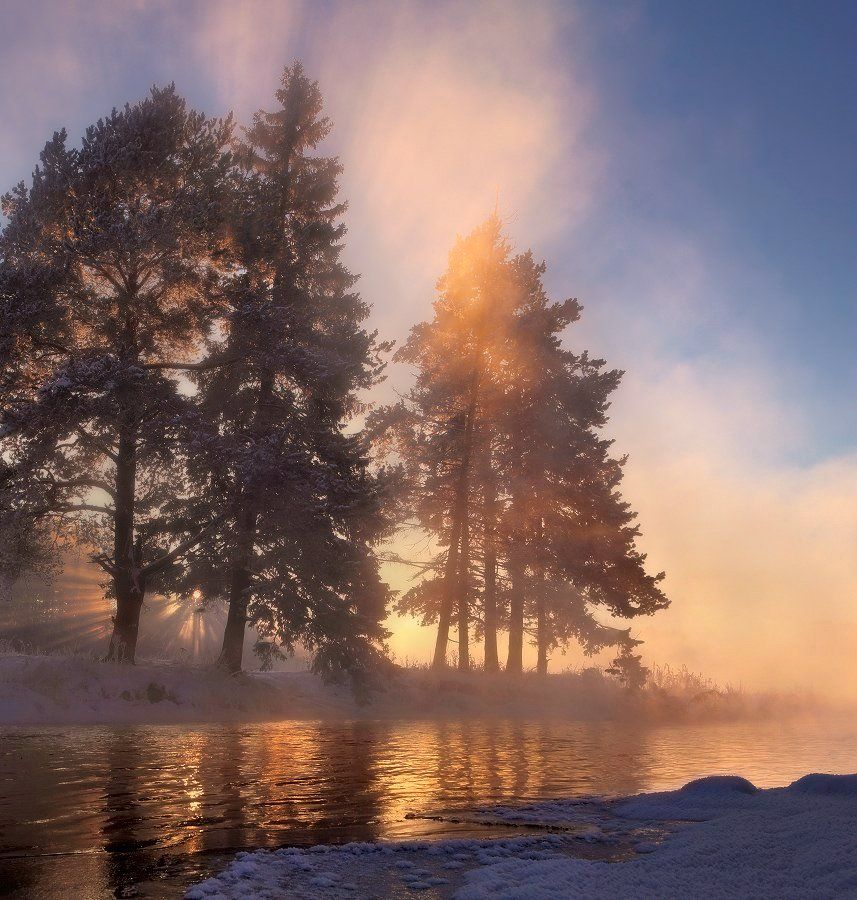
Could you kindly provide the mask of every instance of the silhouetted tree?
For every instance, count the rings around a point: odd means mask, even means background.
[[[377,429],[386,428],[410,482],[411,510],[418,524],[436,537],[443,550],[432,562],[430,575],[403,597],[399,608],[421,615],[424,621],[439,623],[433,661],[435,669],[445,666],[451,624],[457,612],[459,669],[469,669],[471,626],[475,616],[475,549],[481,549],[483,595],[489,596],[489,613],[482,625],[487,645],[496,648],[496,539],[492,522],[496,517],[496,499],[492,491],[492,409],[502,385],[502,371],[509,350],[507,328],[518,295],[510,264],[510,249],[496,215],[468,236],[457,241],[450,254],[448,269],[439,282],[432,321],[415,326],[395,358],[416,367],[415,385],[402,401],[374,418]]]
[[[356,279],[341,262],[344,204],[338,200],[339,160],[312,153],[330,131],[318,86],[296,64],[285,71],[274,112],[258,112],[239,153],[245,167],[232,212],[234,266],[224,284],[226,310],[202,367],[193,376],[199,390],[201,452],[194,470],[201,494],[205,485],[209,518],[226,511],[217,536],[198,550],[185,579],[187,590],[200,581],[208,596],[225,595],[229,608],[220,662],[230,672],[240,671],[246,623],[250,621],[263,636],[290,646],[297,640],[314,652],[316,668],[329,674],[346,669],[357,676],[378,659],[388,598],[373,550],[388,526],[381,504],[382,482],[371,472],[367,440],[352,421],[363,408],[357,393],[377,382],[382,368],[380,356],[387,347],[362,326],[370,311],[354,288]]]
[[[222,208],[232,162],[227,149],[232,125],[190,110],[171,85],[87,128],[80,150],[67,148],[65,131],[47,143],[29,189],[22,183],[2,199],[7,222],[0,239],[0,376],[4,389],[0,437],[6,461],[5,490],[10,507],[42,525],[76,522],[98,549],[94,557],[107,574],[116,610],[108,658],[133,662],[140,614],[146,590],[187,548],[201,539],[210,523],[200,520],[188,526],[185,541],[172,542],[163,527],[162,502],[187,490],[180,439],[189,405],[175,375],[189,368],[216,309],[217,260],[222,250]]]
[[[641,655],[633,653],[634,647],[642,643],[629,637],[621,645],[620,652],[605,671],[615,677],[627,688],[632,691],[636,691],[644,687],[650,674],[649,669],[643,666],[641,660]]]
[[[628,618],[657,611],[668,604],[658,585],[663,575],[649,576],[644,569],[645,557],[634,546],[640,529],[634,524],[635,515],[619,493],[624,459],[614,460],[608,455],[612,442],[599,434],[606,423],[610,395],[618,386],[622,372],[606,369],[604,361],[568,350],[561,339],[567,328],[579,318],[581,307],[575,299],[552,304],[541,283],[545,268],[526,253],[515,257],[517,277],[523,296],[515,321],[514,341],[518,351],[507,370],[508,387],[496,419],[503,477],[510,500],[504,525],[510,581],[509,648],[507,671],[521,671],[523,642],[528,620],[534,624],[538,672],[547,672],[549,648],[565,643],[564,636],[574,632],[588,607],[600,607],[617,616]],[[568,590],[557,590],[556,585],[568,585]]]

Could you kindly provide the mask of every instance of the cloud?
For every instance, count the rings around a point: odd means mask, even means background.
[[[817,455],[818,437],[810,412],[795,399],[792,374],[771,358],[765,337],[747,325],[736,310],[753,289],[768,289],[775,276],[762,270],[749,270],[741,258],[724,258],[693,234],[676,235],[629,218],[622,222],[621,262],[611,259],[612,271],[587,299],[585,340],[627,371],[614,404],[609,429],[619,453],[629,453],[624,492],[638,513],[652,570],[667,570],[666,590],[674,605],[667,611],[633,626],[646,641],[644,652],[649,661],[685,664],[720,680],[755,687],[809,687],[834,696],[857,698],[857,668],[853,651],[857,626],[857,456],[847,453],[829,457]]]
[[[650,379],[641,375],[625,397],[614,421],[621,448],[630,450],[625,492],[639,512],[644,532],[642,543],[655,567],[668,570],[666,588],[674,603],[669,612],[638,624],[649,658],[685,664],[726,681],[760,687],[811,687],[822,693],[857,696],[857,672],[853,652],[857,626],[857,456],[844,456],[804,466],[773,458],[766,442],[789,445],[789,416],[779,414],[780,402],[755,388],[760,374],[744,369],[719,378],[683,363]]]
[[[191,55],[197,69],[220,99],[224,110],[234,110],[246,125],[254,110],[270,103],[284,65],[291,62],[305,21],[307,6],[299,0],[212,0],[195,7],[194,14],[188,15],[187,8],[174,8],[171,13],[177,28],[183,29],[188,36]]]
[[[321,62],[324,82],[339,86],[333,114],[348,135],[344,150],[353,209],[373,225],[373,236],[387,257],[425,277],[435,277],[454,234],[472,229],[499,199],[500,207],[526,223],[533,240],[561,227],[568,228],[590,200],[595,164],[583,147],[583,132],[591,99],[588,89],[568,64],[558,65],[559,12],[556,7],[478,3],[402,7],[373,38],[371,62],[345,50]],[[343,36],[360,32],[353,13],[339,23]],[[366,46],[352,39],[350,47]]]
[[[35,160],[29,158],[62,123],[67,102],[86,86],[91,76],[78,49],[62,38],[64,15],[42,21],[39,8],[13,9],[8,6],[0,12],[0,32],[12,35],[11,20],[14,15],[18,40],[7,41],[4,51],[4,77],[0,82],[0,107],[3,117],[3,127],[0,131],[0,155],[7,165],[14,164],[19,178],[30,170]]]
[[[531,241],[571,228],[586,213],[600,167],[584,136],[592,100],[591,89],[569,61],[569,47],[561,41],[575,15],[570,5],[551,2],[524,6],[512,2],[331,4],[321,7],[296,3],[208,3],[194,29],[193,52],[201,72],[216,87],[223,106],[237,109],[245,120],[255,108],[270,105],[282,66],[300,55],[310,76],[318,78],[335,128],[328,148],[340,154],[345,165],[343,188],[349,203],[347,256],[354,269],[363,275],[363,294],[376,303],[375,320],[389,334],[399,337],[429,309],[432,287],[456,233],[470,231],[496,204]]]

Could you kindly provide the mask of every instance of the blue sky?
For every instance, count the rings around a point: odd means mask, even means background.
[[[433,286],[455,234],[472,228],[498,200],[513,239],[549,262],[548,285],[556,296],[579,296],[586,312],[567,338],[627,371],[610,426],[619,452],[630,454],[626,494],[639,511],[653,570],[666,569],[673,608],[640,627],[651,658],[680,663],[735,681],[857,682],[851,657],[857,642],[857,361],[857,203],[857,3],[828,0],[497,2],[279,2],[275,0],[7,2],[0,5],[4,60],[0,92],[0,185],[27,177],[46,138],[64,124],[75,142],[87,124],[155,84],[174,80],[190,102],[212,114],[235,109],[240,121],[270,102],[282,65],[299,56],[321,85],[335,129],[328,145],[344,162],[343,193],[349,199],[347,256],[383,336],[402,339],[411,325],[430,314]],[[418,628],[400,625],[396,650],[417,658],[429,643]],[[408,373],[393,369],[386,392],[404,383]],[[805,653],[813,641],[825,652]]]
[[[695,237],[718,262],[720,295],[711,301],[758,342],[755,350],[781,372],[782,386],[814,421],[814,441],[800,451],[808,458],[854,447],[857,437],[857,353],[857,157],[857,4],[846,2],[661,2],[627,5],[587,3],[585,20],[595,23],[587,57],[602,96],[598,125],[618,156],[620,176],[609,195],[607,217],[618,209]],[[682,336],[687,353],[704,352],[716,344],[716,336],[705,329]]]

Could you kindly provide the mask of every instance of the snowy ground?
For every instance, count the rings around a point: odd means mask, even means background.
[[[250,673],[231,678],[211,667],[141,662],[134,666],[110,664],[86,655],[31,655],[0,651],[0,725],[26,724],[159,723],[344,718],[514,718],[531,721],[548,719],[665,722],[704,722],[790,715],[801,710],[801,703],[712,690],[665,690],[656,686],[631,695],[614,680],[594,669],[550,675],[546,680],[531,673],[512,680],[504,675],[434,673],[424,670],[402,670],[373,694],[369,704],[359,705],[347,687],[325,685],[309,672]]]
[[[143,663],[133,666],[111,664],[88,656],[0,654],[0,725],[28,724],[171,723],[298,718],[348,717],[358,709],[348,689],[327,687],[309,672],[257,673],[232,678],[212,668],[162,663]]]
[[[692,782],[680,790],[611,801],[571,800],[470,812],[474,818],[567,828],[561,832],[486,841],[444,841],[436,843],[366,844],[243,853],[222,873],[189,889],[187,900],[218,898],[311,898],[454,897],[462,900],[545,900],[549,898],[801,898],[857,897],[857,775],[808,775],[785,788],[759,790],[743,778],[718,776]]]

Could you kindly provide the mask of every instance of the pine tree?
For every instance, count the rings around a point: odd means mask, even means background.
[[[216,536],[197,552],[184,581],[186,591],[198,586],[211,598],[225,597],[229,609],[220,662],[230,673],[240,671],[247,621],[266,639],[260,649],[271,651],[270,639],[290,647],[297,641],[315,652],[315,668],[329,675],[345,670],[358,677],[381,658],[388,590],[382,582],[373,548],[389,527],[382,511],[382,483],[371,471],[367,439],[352,423],[362,408],[358,394],[378,381],[386,346],[362,326],[370,311],[354,289],[356,279],[341,262],[344,204],[338,200],[339,160],[312,154],[330,130],[317,83],[309,80],[298,63],[284,71],[276,111],[257,113],[240,154],[246,166],[232,215],[234,265],[223,285],[228,304],[216,338],[209,343],[206,367],[193,375],[199,389],[201,452],[195,476],[212,505],[209,518],[222,509],[226,517]]]
[[[99,121],[87,130],[79,150],[67,148],[65,131],[55,134],[44,150],[29,189],[22,183],[2,199],[8,222],[0,239],[0,375],[4,388],[0,433],[9,467],[6,477],[7,512],[59,529],[76,523],[80,536],[95,545],[94,557],[105,572],[116,609],[108,657],[119,661],[134,661],[141,608],[147,590],[182,553],[204,536],[211,523],[195,521],[184,542],[172,541],[161,516],[164,501],[186,490],[181,445],[190,405],[175,376],[190,368],[216,308],[217,259],[223,253],[222,214],[232,166],[228,146],[232,125],[194,112],[170,86]]]
[[[438,622],[433,668],[445,667],[450,629],[456,614],[458,630],[458,668],[469,669],[471,624],[482,629],[491,666],[495,665],[498,591],[495,525],[497,500],[493,483],[493,408],[504,388],[503,371],[514,348],[509,343],[509,325],[519,294],[510,260],[510,247],[503,236],[501,223],[496,214],[452,248],[446,273],[439,281],[433,321],[415,326],[396,359],[416,366],[415,384],[403,401],[376,419],[376,426],[388,428],[411,485],[411,508],[419,526],[435,536],[443,550],[430,564],[428,576],[405,595],[399,609],[420,615],[425,623]],[[481,585],[481,599],[488,602],[480,622],[476,586]],[[481,573],[473,571],[481,560]]]
[[[622,685],[631,691],[637,691],[644,687],[648,679],[650,673],[649,669],[643,666],[641,660],[641,655],[633,653],[633,648],[641,642],[628,637],[621,645],[620,652],[605,671],[618,679]]]
[[[650,576],[644,570],[645,557],[635,548],[640,529],[634,524],[635,515],[619,493],[624,459],[614,460],[608,455],[612,442],[599,435],[607,421],[610,394],[618,387],[622,372],[606,369],[604,361],[565,349],[562,334],[579,318],[581,307],[575,299],[551,304],[541,283],[545,268],[526,252],[515,259],[518,280],[525,296],[516,319],[515,342],[519,353],[507,372],[510,386],[497,422],[507,490],[511,499],[505,526],[511,584],[508,671],[521,671],[526,622],[534,622],[538,672],[547,672],[549,648],[562,644],[584,623],[592,607],[604,608],[614,615],[627,618],[656,612],[668,603],[657,585],[664,575]],[[615,643],[625,640],[618,634]]]
[[[444,666],[453,614],[458,613],[459,668],[468,668],[471,625],[484,636],[486,669],[497,669],[497,629],[505,619],[510,634],[506,671],[521,672],[526,633],[535,630],[539,671],[547,671],[549,649],[576,637],[590,650],[628,643],[627,632],[598,625],[591,612],[597,606],[623,618],[651,613],[667,604],[654,577],[645,574],[644,557],[636,550],[634,516],[619,493],[623,461],[609,458],[610,442],[599,435],[606,421],[610,393],[617,387],[622,373],[606,369],[604,362],[564,349],[562,335],[579,318],[581,307],[575,299],[552,303],[543,288],[544,265],[535,262],[531,253],[513,254],[496,214],[454,246],[447,271],[440,281],[432,321],[416,326],[397,357],[416,366],[415,386],[400,403],[376,417],[375,425],[392,435],[392,446],[403,460],[412,500],[410,508],[417,524],[435,537],[442,550],[427,565],[425,575],[401,600],[400,609],[439,624],[433,666]]]

